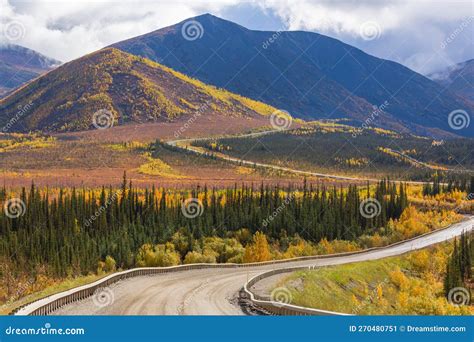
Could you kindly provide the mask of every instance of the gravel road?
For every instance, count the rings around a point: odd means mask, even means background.
[[[324,266],[371,260],[398,255],[444,241],[460,235],[462,231],[469,231],[473,229],[474,223],[473,215],[464,221],[430,235],[425,236],[381,250],[369,251],[351,256],[338,256],[322,259],[290,262],[282,264],[257,266],[249,268],[225,269],[205,269],[185,271],[132,278],[121,281],[111,286],[110,291],[111,296],[102,304],[90,297],[63,307],[52,314],[59,315],[244,315],[237,303],[238,292],[249,278],[267,270],[297,266]],[[265,292],[271,285],[267,278],[262,287],[256,284],[256,290]]]

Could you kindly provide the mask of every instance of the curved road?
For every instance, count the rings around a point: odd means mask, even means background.
[[[379,179],[369,178],[362,178],[315,172],[310,171],[306,171],[284,167],[241,159],[229,156],[219,152],[220,153],[214,153],[214,156],[222,160],[249,166],[255,166],[302,175],[342,180],[365,182],[367,181],[372,182],[376,182],[380,181]],[[183,146],[183,144],[192,142],[226,138],[241,138],[256,137],[274,133],[278,133],[285,130],[270,130],[240,135],[228,136],[220,136],[197,138],[180,139],[164,142],[170,146],[183,149],[201,155],[208,155],[211,154],[197,147],[188,145]],[[391,182],[423,185],[432,182],[414,181],[403,181],[391,180]],[[419,163],[422,163],[400,152],[389,149],[393,152],[405,157],[410,158]]]
[[[470,216],[466,220],[432,234],[391,246],[385,249],[364,252],[359,254],[346,256],[336,256],[322,259],[301,261],[294,261],[282,264],[257,266],[248,268],[220,269],[205,269],[185,271],[133,278],[121,281],[110,287],[114,300],[109,299],[106,306],[100,306],[90,297],[82,301],[65,306],[53,313],[57,315],[242,315],[243,313],[237,303],[238,292],[250,277],[268,270],[297,266],[320,266],[333,265],[377,259],[398,255],[444,241],[459,235],[464,231],[472,231],[474,224],[474,216]]]

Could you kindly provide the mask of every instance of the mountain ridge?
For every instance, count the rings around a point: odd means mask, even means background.
[[[474,102],[474,59],[470,59],[450,66],[437,72],[428,75],[428,77],[450,91],[468,99]]]
[[[0,100],[2,111],[0,115],[0,124],[5,124],[17,116],[19,106],[23,108],[28,104],[32,104],[26,112],[22,113],[14,130],[21,131],[39,130],[61,132],[87,130],[98,127],[93,117],[97,113],[110,121],[108,125],[149,122],[168,122],[197,113],[201,115],[223,115],[227,117],[252,117],[271,114],[275,108],[205,84],[157,63],[141,57],[134,56],[113,48],[105,48],[65,64],[34,80],[4,99]]]
[[[10,44],[0,45],[0,97],[5,96],[17,88],[44,73],[58,66],[61,62],[49,57],[43,55],[33,50],[18,45]]]
[[[255,31],[208,14],[185,20],[177,24],[111,45],[124,51],[151,59],[208,83],[289,111],[292,115],[306,119],[336,118],[347,117],[363,122],[371,114],[373,106],[379,106],[387,100],[391,105],[384,112],[383,120],[372,124],[394,129],[394,125],[408,128],[415,133],[428,134],[442,130],[451,134],[474,136],[469,130],[453,130],[448,123],[448,114],[457,109],[471,110],[473,104],[454,94],[444,91],[440,85],[398,63],[369,55],[361,50],[335,39],[317,33],[301,31]],[[186,38],[182,34],[193,22],[199,36]]]

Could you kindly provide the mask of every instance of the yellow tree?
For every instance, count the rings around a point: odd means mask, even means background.
[[[246,247],[243,260],[246,262],[258,262],[271,260],[271,256],[270,249],[268,243],[267,238],[264,233],[256,232],[253,237],[253,243]]]

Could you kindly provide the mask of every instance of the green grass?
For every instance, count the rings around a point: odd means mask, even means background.
[[[71,289],[80,286],[91,283],[101,278],[106,276],[107,274],[98,275],[94,274],[73,278],[69,278],[62,281],[54,285],[48,287],[42,290],[23,297],[15,301],[8,302],[0,306],[0,315],[8,315],[12,311],[17,308],[23,305],[48,296]]]
[[[448,303],[444,296],[443,284],[445,264],[452,248],[451,244],[443,244],[425,250],[414,252],[401,256],[343,265],[324,267],[309,271],[298,271],[286,277],[276,284],[275,288],[285,287],[291,294],[291,304],[301,306],[332,311],[364,315],[386,315],[399,314],[408,315],[419,314],[423,315],[474,314],[474,306],[463,306],[457,307]]]
[[[371,297],[371,295],[376,296],[376,289],[379,284],[383,284],[389,280],[389,273],[397,266],[405,268],[409,265],[400,258],[392,258],[383,260],[343,265],[335,267],[324,267],[314,271],[302,271],[294,273],[283,281],[279,286],[284,286],[290,289],[292,296],[292,304],[332,311],[343,312],[357,313],[360,309],[354,308],[353,301],[353,295],[360,301]],[[361,314],[370,312],[371,308],[367,307],[362,312],[358,312]]]

